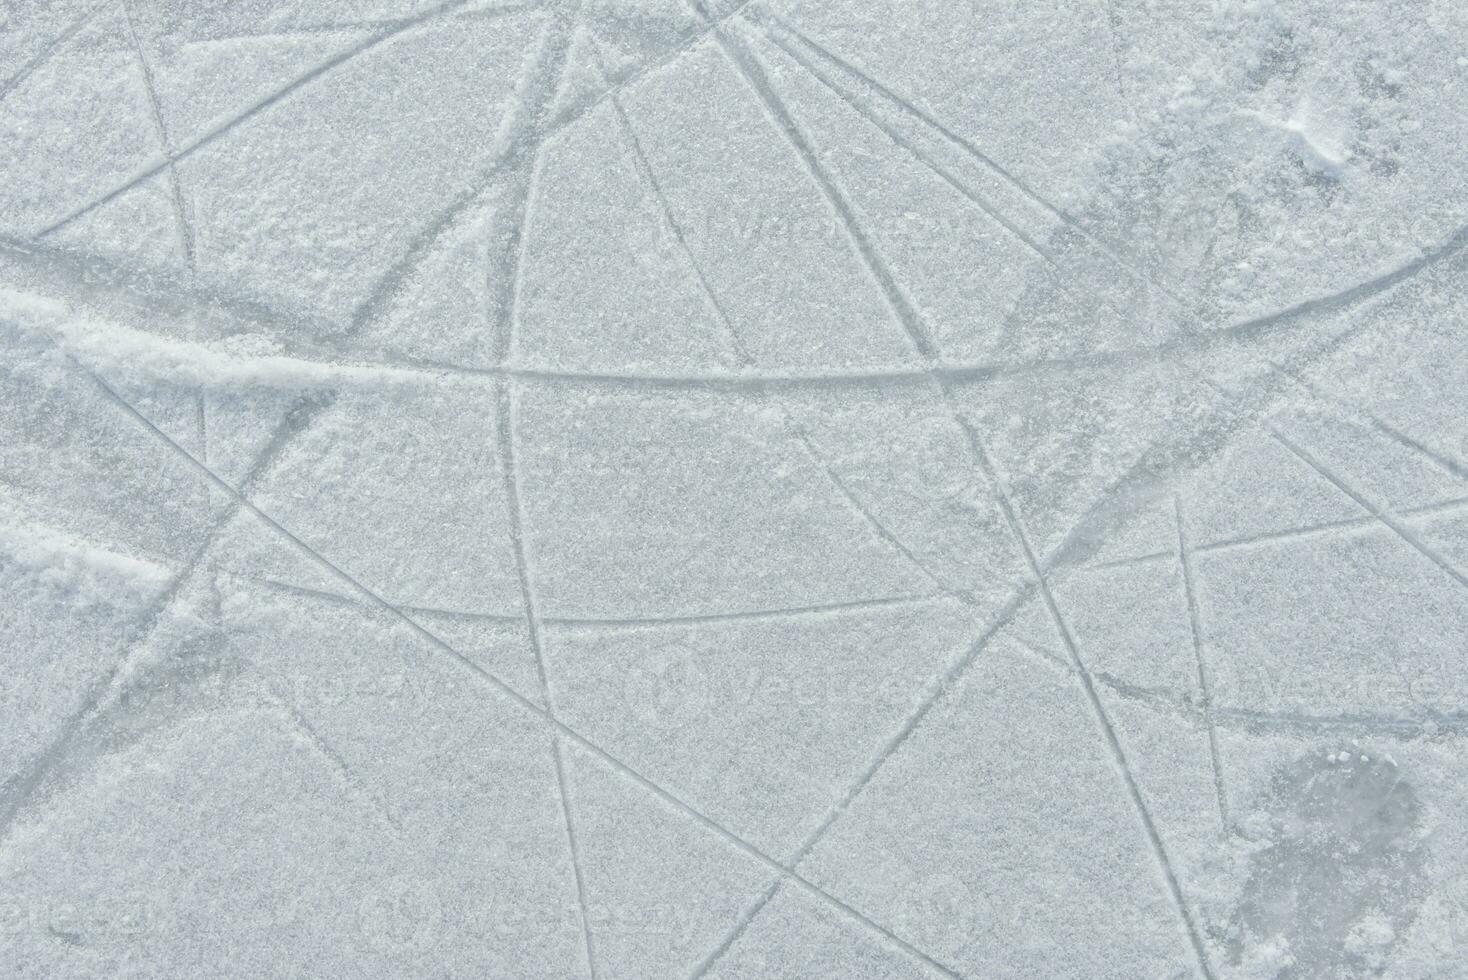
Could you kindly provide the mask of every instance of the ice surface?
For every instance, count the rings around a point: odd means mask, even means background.
[[[967,978],[1445,980],[1468,974],[1468,298],[1468,6],[1454,0],[970,0],[11,0],[0,14],[0,977]]]

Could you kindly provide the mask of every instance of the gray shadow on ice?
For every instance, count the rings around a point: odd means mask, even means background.
[[[1420,833],[1420,807],[1413,787],[1393,760],[1356,751],[1315,752],[1281,769],[1275,776],[1260,807],[1269,815],[1265,845],[1251,857],[1251,870],[1227,927],[1226,945],[1229,961],[1236,966],[1272,967],[1277,980],[1340,980],[1378,976],[1388,961],[1394,942],[1405,932],[1426,895],[1427,881],[1423,868],[1426,849]]]

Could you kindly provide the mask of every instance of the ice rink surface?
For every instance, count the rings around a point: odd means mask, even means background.
[[[18,978],[383,977],[629,980],[964,978],[971,980],[1457,980],[1468,973],[1468,4],[1451,0],[12,0],[0,3],[0,976]]]

